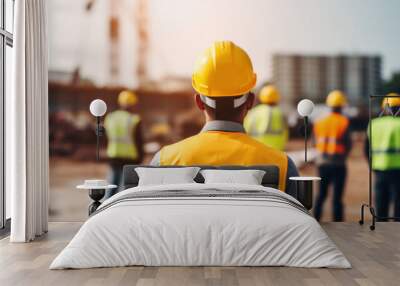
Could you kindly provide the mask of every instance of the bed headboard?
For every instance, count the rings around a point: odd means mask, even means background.
[[[202,169],[212,169],[233,170],[237,170],[254,169],[267,171],[262,180],[262,185],[267,187],[278,188],[279,182],[279,169],[277,166],[269,165],[240,166],[239,165],[225,166],[206,166],[196,166]],[[125,165],[123,169],[123,178],[122,189],[128,189],[126,188],[136,187],[138,184],[139,178],[135,170],[136,167],[140,167],[159,168],[158,166],[138,165]],[[196,176],[195,181],[199,183],[203,183],[204,179],[200,173]],[[185,166],[159,166],[165,168],[180,168]]]

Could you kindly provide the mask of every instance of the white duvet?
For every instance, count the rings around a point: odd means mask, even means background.
[[[145,198],[134,200],[118,200],[135,192],[181,190],[205,192],[209,189],[220,191],[247,190],[264,191],[299,204],[295,199],[275,189],[251,185],[211,184],[183,184],[178,185],[152,186],[132,188],[119,193],[106,201],[100,206],[102,210],[87,220],[72,240],[51,264],[49,269],[105,267],[136,265],[155,266],[269,266],[351,268],[350,264],[313,217],[296,207],[276,200],[265,200],[261,198],[231,197],[201,197]]]

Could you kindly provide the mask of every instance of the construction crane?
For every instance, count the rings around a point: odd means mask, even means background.
[[[147,0],[136,0],[136,5],[133,17],[133,24],[137,34],[138,43],[137,48],[137,60],[135,72],[138,82],[139,87],[142,87],[148,80],[147,60],[149,45],[148,22],[148,7]],[[109,55],[110,61],[110,73],[111,81],[114,83],[118,81],[120,74],[120,69],[119,65],[120,59],[120,13],[129,10],[123,8],[124,0],[109,0],[110,9],[109,20],[108,18],[109,26],[110,51]],[[96,0],[87,0],[86,3],[85,8],[87,12],[91,12]]]
[[[137,0],[137,7],[134,19],[136,20],[136,28],[138,39],[138,46],[137,50],[138,60],[137,64],[136,73],[138,80],[139,86],[143,86],[148,80],[147,61],[149,44],[148,25],[148,11],[147,0]]]

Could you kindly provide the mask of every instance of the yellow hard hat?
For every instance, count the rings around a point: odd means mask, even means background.
[[[390,97],[391,96],[399,96],[399,94],[395,93],[390,93],[386,95],[389,97],[387,97],[385,97],[382,102],[382,108],[384,108],[387,104],[390,107],[395,107],[400,106],[400,97]]]
[[[256,85],[256,75],[253,71],[252,63],[247,53],[241,48],[229,41],[223,41],[219,42],[215,42],[211,47],[207,49],[197,61],[195,67],[192,77],[192,85],[196,92],[202,95],[212,97],[240,96],[249,92]]]
[[[330,92],[326,100],[326,104],[330,107],[342,107],[346,105],[347,103],[346,95],[341,91],[339,90],[335,90],[331,92]]]
[[[280,94],[277,88],[273,85],[266,85],[268,86],[263,87],[259,93],[259,99],[261,103],[268,104],[277,104],[280,100]]]
[[[118,102],[120,106],[125,107],[133,106],[137,104],[138,100],[138,99],[137,95],[133,92],[128,90],[123,90],[125,91],[121,91],[118,97]]]

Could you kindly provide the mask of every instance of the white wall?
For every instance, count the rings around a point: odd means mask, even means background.
[[[400,1],[386,0],[383,6],[381,1],[367,0],[337,0],[333,1],[307,0],[298,1],[292,0],[192,0],[188,1],[176,0],[149,0],[150,32],[150,45],[149,67],[151,78],[157,79],[167,75],[173,75],[189,77],[197,54],[216,39],[230,39],[242,46],[250,53],[260,80],[270,77],[270,55],[275,52],[332,53],[368,53],[384,55],[384,75],[388,77],[393,70],[400,69],[400,54],[398,50],[400,39],[397,35],[397,23]],[[82,73],[91,78],[98,84],[107,84],[109,80],[108,5],[110,0],[97,0],[92,14],[86,15],[83,10],[85,0],[50,0],[49,5],[50,60],[50,68],[58,70],[72,70],[78,64],[82,64]],[[136,34],[130,18],[134,12],[136,0],[119,0],[122,6],[122,14],[121,73],[120,83],[135,87],[134,71],[136,62]]]

